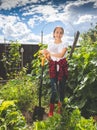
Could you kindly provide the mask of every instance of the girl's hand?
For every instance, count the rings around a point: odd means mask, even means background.
[[[46,59],[49,61],[51,58],[49,53],[46,54]]]
[[[48,52],[48,50],[44,49],[45,50],[40,50],[40,53],[44,55],[46,55]]]
[[[45,50],[41,50],[40,53],[43,54],[46,59],[49,60],[51,59],[50,54],[48,50],[44,49]]]
[[[46,55],[50,52],[48,50],[44,49],[43,52],[44,55]]]

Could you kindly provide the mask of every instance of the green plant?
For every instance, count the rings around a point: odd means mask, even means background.
[[[0,130],[27,130],[27,127],[25,119],[22,115],[22,114],[17,108],[15,104],[16,101],[2,101],[2,103],[0,105]]]
[[[33,81],[31,76],[27,75],[26,74],[25,70],[26,72],[25,68],[24,70],[20,71],[19,75],[14,79],[10,80],[4,85],[2,87],[0,90],[0,98],[6,100],[17,100],[17,104],[20,109],[21,110],[25,111],[29,110],[32,111],[32,109],[36,104],[38,99],[38,95],[37,93],[38,89],[37,89],[38,87],[37,82]]]
[[[33,130],[59,130],[57,128],[60,122],[60,115],[56,114],[52,117],[50,118],[49,118],[44,121],[40,121],[34,122],[33,126]]]
[[[47,47],[47,45],[45,44],[39,44],[40,48],[38,52],[36,54],[35,52],[34,59],[32,62],[32,69],[31,76],[32,74],[32,79],[37,81],[39,87],[40,84],[41,76],[42,73],[41,60],[43,56],[41,55],[40,54],[40,50],[41,50]],[[48,72],[48,62],[45,58],[43,70],[43,76],[42,91],[42,96],[43,94],[42,103],[43,105],[47,105],[49,101],[49,99],[50,95],[49,97],[50,92],[50,88],[49,90],[50,86],[50,80]]]
[[[77,108],[72,111],[69,111],[69,109],[64,109],[63,114],[62,112],[62,116],[61,116],[58,114],[54,114],[54,116],[49,118],[44,121],[40,121],[34,122],[33,126],[33,130],[95,130],[97,129],[93,119],[94,118],[86,119],[85,118],[81,116],[80,110]]]
[[[13,78],[17,75],[19,70],[20,70],[21,57],[20,52],[20,46],[22,45],[17,42],[11,42],[8,46],[3,54],[3,58],[2,59],[4,66],[6,70],[7,76],[8,79]]]
[[[77,106],[76,105],[82,110],[82,114],[86,116],[87,117],[91,116],[92,114],[96,114],[97,112],[97,93],[96,95],[97,87],[96,88],[97,80],[97,47],[97,42],[94,43],[96,44],[91,44],[91,48],[89,44],[82,46],[81,46],[75,50],[75,51],[72,58],[69,62],[69,75],[68,86],[72,91],[70,98],[72,99],[71,102],[73,106]]]
[[[82,117],[80,112],[79,109],[77,109],[72,112],[74,113],[71,113],[70,124],[70,130],[74,129],[75,130],[96,130],[96,127],[95,127],[93,118],[87,119],[86,119],[83,117]]]
[[[80,46],[75,48],[75,50],[71,59],[69,61],[68,59],[69,69],[69,77],[67,85],[68,86],[67,89],[66,93],[70,99],[70,101],[72,108],[76,106],[81,110],[82,115],[88,118],[92,115],[96,115],[97,113],[97,93],[96,95],[97,87],[96,88],[97,80],[97,45],[97,36],[96,38],[97,32],[97,26],[96,24],[95,28],[91,29],[86,33],[82,34],[81,38],[82,38],[80,42]]]
[[[33,79],[39,79],[41,76],[41,62],[43,55],[40,54],[40,50],[41,50],[47,47],[47,45],[45,44],[39,44],[39,48],[40,47],[39,51],[37,51],[34,55],[34,60],[32,62],[32,70],[31,74],[33,75]],[[48,62],[45,58],[44,65],[44,74],[43,72],[44,76],[43,74],[44,82],[43,80],[44,84],[49,84],[49,82],[48,78],[49,80],[48,75]]]

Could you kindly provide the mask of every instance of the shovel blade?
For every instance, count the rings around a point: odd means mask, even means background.
[[[45,113],[45,109],[43,107],[35,106],[33,114],[33,117],[32,117],[34,121],[37,120],[43,120],[43,116]]]

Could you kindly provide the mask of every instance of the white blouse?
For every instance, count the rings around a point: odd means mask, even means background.
[[[62,43],[56,44],[52,42],[53,43],[49,43],[48,45],[48,49],[46,49],[52,53],[60,53],[61,52],[63,48],[67,48],[68,46],[68,44],[66,43],[60,42]],[[54,61],[60,61],[58,60],[62,59],[66,57],[66,52],[65,55],[61,58],[57,58],[53,56],[51,56],[51,59]]]

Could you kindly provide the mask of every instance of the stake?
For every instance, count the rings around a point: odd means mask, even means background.
[[[70,60],[74,51],[74,49],[78,40],[80,33],[81,32],[77,31],[74,41],[72,47],[69,58]]]

